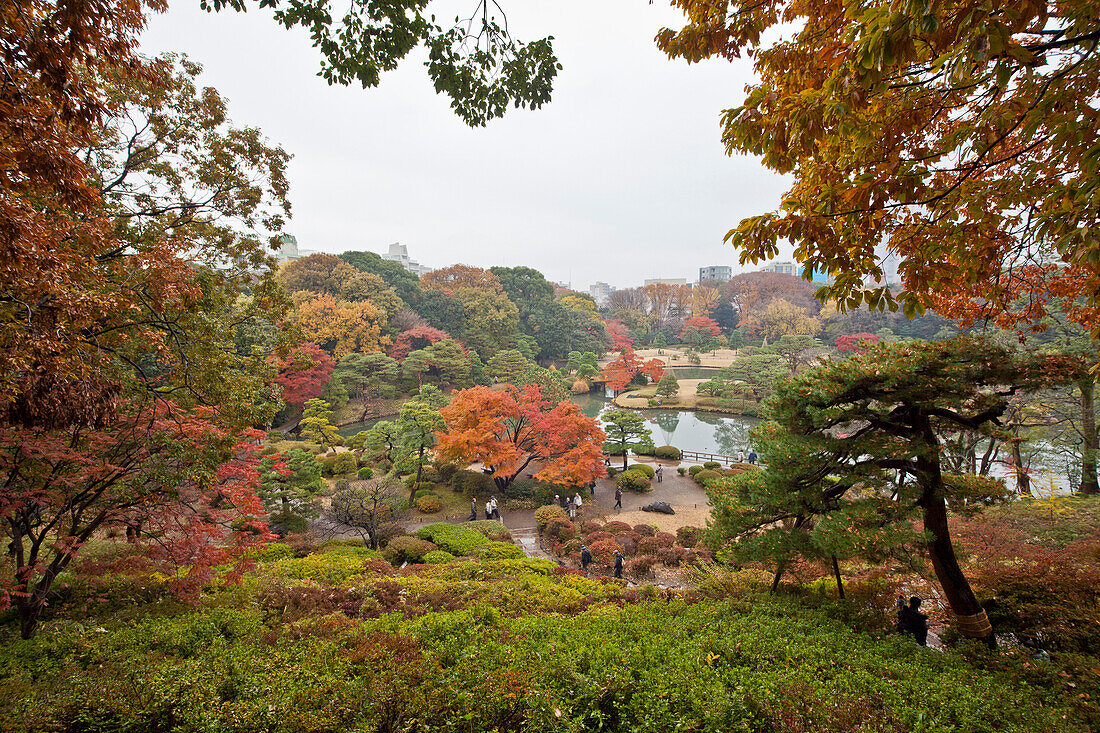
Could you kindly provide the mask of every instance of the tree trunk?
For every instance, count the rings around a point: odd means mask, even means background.
[[[1082,413],[1082,432],[1083,436],[1082,453],[1082,473],[1079,494],[1094,495],[1100,493],[1100,485],[1098,485],[1097,460],[1100,449],[1095,414],[1095,386],[1091,374],[1087,374],[1077,383],[1081,393]]]
[[[1020,449],[1020,439],[1013,438],[1011,441],[1011,451],[1013,467],[1016,476],[1017,486],[1017,490],[1019,494],[1028,496],[1032,495],[1030,480],[1023,465],[1022,455]]]
[[[837,557],[834,554],[831,559],[838,592],[838,596],[841,600],[845,598],[844,590]]]
[[[932,535],[926,545],[935,573],[951,609],[957,618],[958,629],[963,636],[984,640],[990,647],[995,646],[995,639],[986,614],[973,592],[957,560],[949,531],[947,508],[943,493],[942,478],[938,462],[934,458],[918,458],[918,479],[923,490],[920,504],[923,508],[924,529]],[[925,439],[933,446],[938,443],[929,426],[925,433]]]

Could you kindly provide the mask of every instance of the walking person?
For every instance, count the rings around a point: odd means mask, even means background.
[[[621,510],[622,508],[622,499],[623,493],[621,487],[616,486],[615,494],[615,498],[616,502],[614,508]]]
[[[620,551],[616,550],[614,554],[614,577],[622,579],[623,575],[624,558]]]
[[[485,504],[485,520],[491,520],[492,518],[493,505],[491,500],[487,500]]]
[[[575,511],[579,511],[582,506],[582,499],[580,493],[576,492],[573,500]]]
[[[582,545],[580,559],[581,557],[581,565],[582,571],[587,572],[587,568],[592,560],[592,556],[590,552],[586,546]]]
[[[738,452],[738,463],[744,463],[745,461],[745,454],[743,450],[742,450]]]
[[[658,466],[655,472],[657,483],[661,483],[663,480],[663,466]]]
[[[492,518],[500,521],[500,514],[498,508],[497,499],[496,501],[495,496],[491,496],[490,500],[492,507]]]
[[[576,518],[576,506],[571,498],[566,502],[569,519],[572,520]]]
[[[595,493],[596,483],[594,480],[589,483],[590,495],[592,497],[594,497]]]
[[[471,498],[471,513],[467,521],[473,521],[477,520],[478,516],[478,510],[476,498]]]
[[[750,450],[748,457],[748,462],[753,465],[755,465],[758,459],[758,455],[754,450]]]

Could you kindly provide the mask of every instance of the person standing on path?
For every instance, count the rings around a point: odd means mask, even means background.
[[[592,497],[594,497],[595,493],[596,483],[594,480],[589,483],[590,495]]]
[[[614,508],[621,510],[622,508],[622,499],[623,493],[621,487],[616,486],[615,494],[615,498],[616,502]]]
[[[492,515],[493,507],[491,499],[486,501],[485,508],[485,520],[492,520]]]
[[[614,554],[614,577],[621,579],[623,571],[624,559],[620,551],[616,550]]]
[[[658,466],[655,473],[657,479],[657,483],[661,483],[663,480],[663,466]]]
[[[757,461],[758,457],[754,450],[750,450],[748,457],[748,461],[750,464],[755,465]]]
[[[581,565],[582,571],[587,572],[587,568],[592,560],[592,556],[590,552],[586,546],[582,545],[581,550]]]
[[[497,499],[496,501],[495,496],[491,496],[490,501],[492,507],[491,514],[492,514],[491,518],[498,520],[500,519],[500,514],[498,508]]]
[[[471,513],[469,519],[466,521],[476,521],[478,516],[477,499],[472,497],[471,502]]]
[[[744,463],[745,461],[745,454],[743,450],[742,450],[738,452],[738,457],[737,459],[739,463]]]
[[[573,498],[574,512],[579,512],[583,504],[581,496],[578,490]]]

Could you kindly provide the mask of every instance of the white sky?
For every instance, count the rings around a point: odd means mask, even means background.
[[[406,243],[411,257],[432,268],[462,262],[483,267],[528,265],[583,292],[598,279],[626,288],[653,277],[697,278],[700,266],[727,264],[739,271],[734,250],[721,240],[744,217],[776,209],[787,183],[752,158],[726,158],[718,131],[721,110],[740,104],[750,73],[749,63],[714,62],[691,66],[669,60],[655,48],[653,37],[661,26],[680,27],[682,16],[660,0],[571,0],[503,2],[513,34],[524,41],[552,34],[563,69],[557,78],[552,102],[538,111],[514,110],[485,128],[469,129],[450,110],[447,97],[435,95],[418,50],[376,88],[329,86],[316,73],[320,59],[302,30],[286,31],[264,12],[207,14],[198,9],[199,0],[172,0],[170,12],[154,18],[142,39],[144,52],[182,51],[204,65],[203,81],[229,98],[233,123],[257,127],[294,156],[289,171],[294,217],[287,228],[304,248],[337,253],[353,249],[385,252],[390,242]],[[446,0],[429,6],[441,20],[475,7],[475,0]]]

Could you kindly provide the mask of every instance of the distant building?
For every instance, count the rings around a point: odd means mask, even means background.
[[[711,281],[726,282],[732,278],[732,268],[729,266],[710,266],[699,268],[699,282]]]
[[[430,272],[432,268],[421,265],[416,261],[410,259],[408,254],[406,245],[398,243],[393,243],[389,245],[389,252],[381,255],[383,260],[391,261],[399,263],[407,270],[419,276]]]
[[[656,278],[654,279],[646,279],[644,282],[644,286],[659,284],[678,286],[688,285],[687,278]]]
[[[604,307],[608,304],[611,293],[615,292],[615,288],[604,282],[597,282],[589,287],[589,293],[596,303],[598,307]]]
[[[300,249],[296,237],[289,234],[284,234],[280,239],[280,244],[279,248],[275,253],[275,257],[280,264],[299,259],[317,253],[315,250],[304,249]]]
[[[801,266],[792,262],[780,262],[776,263],[770,263],[760,268],[759,272],[773,272],[790,275],[797,277],[801,277]]]

